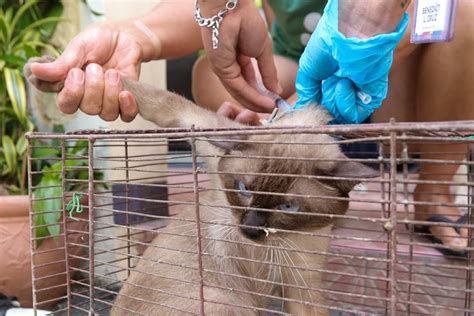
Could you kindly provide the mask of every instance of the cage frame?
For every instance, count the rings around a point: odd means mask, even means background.
[[[202,172],[198,165],[198,156],[196,152],[196,139],[218,137],[223,138],[232,136],[249,134],[256,135],[287,134],[325,134],[342,136],[346,139],[359,138],[388,143],[390,157],[379,162],[388,164],[390,169],[389,178],[383,180],[389,187],[389,200],[381,203],[388,209],[388,218],[381,218],[390,240],[388,245],[389,289],[385,299],[390,302],[386,315],[396,315],[398,304],[408,303],[408,314],[411,303],[400,301],[397,274],[398,259],[397,254],[397,232],[395,228],[399,224],[411,225],[450,226],[445,224],[426,221],[400,220],[397,216],[397,207],[402,203],[397,200],[397,184],[402,184],[406,190],[407,182],[398,180],[397,166],[403,164],[403,175],[407,174],[406,165],[411,159],[407,157],[398,158],[397,146],[402,145],[406,151],[406,141],[431,141],[455,143],[469,143],[468,175],[468,219],[465,227],[469,229],[468,242],[468,258],[464,314],[468,315],[474,311],[472,296],[474,257],[471,249],[474,245],[474,237],[472,233],[474,226],[474,213],[470,205],[474,204],[474,138],[474,121],[402,123],[391,120],[390,123],[357,125],[331,125],[319,127],[273,127],[217,128],[162,128],[143,130],[87,130],[64,134],[48,133],[28,133],[26,137],[28,141],[28,180],[32,184],[32,141],[42,139],[58,139],[61,145],[62,177],[62,189],[66,186],[65,167],[65,142],[72,140],[86,140],[88,145],[88,173],[89,225],[89,294],[89,310],[84,308],[84,312],[93,313],[94,293],[94,222],[94,144],[100,140],[125,141],[126,180],[126,193],[128,197],[128,142],[138,139],[190,139],[191,150],[194,205],[196,216],[198,265],[200,282],[199,288],[200,306],[199,315],[205,315],[204,281],[202,257],[203,256],[200,212],[198,176]],[[30,200],[31,256],[36,254],[35,249],[33,199],[31,184],[28,193]],[[66,267],[68,272],[67,229],[66,216],[62,216],[61,224],[64,228]],[[35,267],[33,259],[31,269],[33,280],[33,299],[35,310],[38,303],[35,286]],[[67,272],[67,313],[71,310],[70,276]],[[128,227],[128,203],[126,213]],[[65,206],[65,195],[61,201]],[[130,257],[127,264],[130,268]],[[127,228],[129,234],[131,229]]]

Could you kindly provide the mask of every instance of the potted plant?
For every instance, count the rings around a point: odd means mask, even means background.
[[[28,0],[24,1],[14,0],[0,0],[0,247],[3,257],[0,261],[0,292],[17,295],[25,302],[27,297],[31,297],[31,279],[27,280],[28,274],[24,271],[31,271],[30,263],[29,221],[28,210],[29,202],[26,194],[28,190],[27,181],[27,142],[25,138],[26,133],[34,130],[34,125],[28,113],[25,83],[21,74],[21,70],[28,59],[34,56],[42,55],[42,50],[46,50],[51,54],[57,54],[56,48],[47,43],[52,34],[62,12],[62,6],[60,0],[46,1]]]
[[[70,267],[78,267],[81,261],[76,258],[85,253],[86,247],[69,245],[79,245],[87,243],[88,220],[83,220],[88,217],[87,209],[88,203],[87,189],[89,176],[87,158],[88,144],[84,141],[70,141],[65,144],[63,153],[57,140],[46,141],[31,139],[31,148],[32,168],[39,171],[31,175],[32,201],[27,198],[23,199],[20,207],[14,203],[6,204],[6,210],[0,218],[0,240],[9,241],[2,245],[0,241],[0,251],[6,254],[0,264],[0,293],[17,296],[24,307],[32,305],[31,260],[40,268],[34,269],[34,276],[36,280],[36,290],[49,289],[37,293],[37,301],[42,302],[63,296],[67,292],[66,283],[67,279],[66,258],[64,232],[62,223],[67,220],[68,234],[68,255],[73,255],[67,260]],[[94,176],[96,190],[102,186],[103,173],[95,171]],[[31,244],[30,234],[31,230],[28,209],[30,202],[33,213],[31,216],[31,223],[34,227],[32,236],[35,241]],[[45,308],[51,307],[55,302],[39,306]],[[63,132],[62,127],[55,127],[54,132]],[[29,257],[33,248],[33,258]]]
[[[37,302],[42,302],[61,297],[67,292],[67,272],[65,262],[67,258],[68,266],[78,268],[82,262],[77,257],[83,255],[87,247],[80,246],[88,243],[88,183],[89,175],[87,155],[89,144],[85,141],[66,141],[63,153],[58,140],[43,141],[32,139],[31,144],[31,155],[41,172],[36,174],[32,175],[33,200],[31,202],[33,212],[32,221],[35,240],[33,259],[35,266],[41,266],[34,271],[37,280],[35,288],[40,291],[37,295]],[[94,181],[94,190],[98,190],[103,186],[103,172],[95,171],[93,175]],[[66,258],[63,222],[67,222],[68,254],[73,256]],[[54,304],[38,305],[42,308],[47,308]],[[55,128],[55,132],[63,132],[62,127]]]

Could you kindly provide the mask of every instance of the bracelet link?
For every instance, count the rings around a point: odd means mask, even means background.
[[[230,11],[230,10],[234,10],[236,7],[238,3],[238,0],[229,0],[226,4],[226,9]]]
[[[209,18],[205,18],[201,15],[201,11],[197,0],[195,0],[195,19],[199,26],[203,27],[207,27],[212,29],[212,39],[213,49],[217,49],[219,42],[219,31],[220,25],[226,14],[230,11],[235,9],[238,4],[238,0],[228,0],[224,8],[220,10],[217,14]]]

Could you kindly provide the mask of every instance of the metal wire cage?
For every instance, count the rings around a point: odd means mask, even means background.
[[[31,213],[31,242],[34,309],[48,309],[57,315],[110,314],[130,315],[134,314],[157,315],[215,314],[219,305],[223,314],[250,315],[322,314],[341,315],[469,315],[474,312],[473,285],[473,216],[472,211],[474,122],[406,124],[393,123],[353,126],[330,126],[318,128],[258,128],[209,130],[201,129],[164,129],[141,131],[91,131],[68,134],[33,133],[28,136]],[[195,150],[199,143],[213,140],[248,143],[253,141],[235,139],[238,135],[293,135],[297,133],[332,135],[331,141],[298,143],[290,141],[282,145],[317,151],[336,145],[342,148],[348,159],[369,165],[379,173],[377,178],[350,179],[324,174],[287,174],[262,167],[259,174],[244,174],[230,164],[219,171],[210,171],[205,162],[207,158],[220,159],[226,156],[253,168],[263,161],[274,166],[309,160],[297,154],[293,156],[241,156],[222,151],[222,155],[211,155]],[[328,188],[341,181],[361,182],[348,195],[324,195],[319,191],[302,193],[281,189],[282,182],[276,182],[274,191],[259,192],[237,181],[234,187],[225,186],[225,178],[237,176],[243,179],[260,176],[311,180]],[[227,204],[235,197],[253,199],[246,194],[276,198],[297,198],[324,207],[336,202],[348,203],[347,211],[305,213],[304,209],[273,207],[264,204],[242,207]],[[244,224],[239,216],[252,211],[284,214],[276,228],[261,224],[255,239],[244,235],[245,228],[256,229]],[[430,231],[452,226],[459,247],[446,246],[432,241]],[[301,222],[286,227],[286,222],[292,222],[292,212],[302,213],[313,223],[315,217],[324,224],[309,227]],[[342,159],[317,157],[309,161],[317,165]],[[227,200],[204,198],[208,192],[221,192]],[[39,181],[48,174],[58,176],[60,183]],[[192,144],[187,150],[174,150],[183,140]],[[428,215],[443,214],[451,221],[446,223]],[[257,146],[275,146],[270,141],[251,144]],[[183,215],[183,209],[191,210],[192,217]]]

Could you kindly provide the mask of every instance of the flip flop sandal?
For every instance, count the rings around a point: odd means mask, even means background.
[[[6,315],[8,310],[15,307],[19,307],[20,305],[16,297],[9,297],[1,293],[0,294],[0,316],[4,316]]]
[[[426,221],[435,222],[439,222],[453,224],[463,224],[467,223],[467,214],[460,217],[457,221],[453,221],[446,217],[441,215],[434,215],[428,218]],[[414,228],[415,233],[424,234],[428,238],[435,244],[442,244],[441,240],[436,237],[432,234],[428,225],[418,226],[415,225]],[[467,250],[459,250],[461,251],[445,248],[439,248],[435,248],[444,255],[448,257],[467,258]],[[460,233],[460,228],[456,226],[457,227],[453,227],[458,234]]]
[[[37,309],[36,311],[31,308],[21,308],[19,302],[16,297],[11,296],[7,296],[1,293],[0,294],[0,316],[34,316],[32,315],[40,316],[53,315],[49,311]]]

